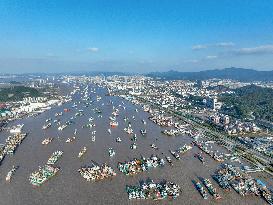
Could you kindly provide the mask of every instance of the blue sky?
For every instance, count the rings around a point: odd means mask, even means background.
[[[0,0],[0,72],[44,72],[85,71],[92,70],[140,72],[175,70],[184,71],[196,71],[208,69],[231,67],[241,67],[268,70],[273,70],[273,4],[271,0],[206,0],[90,0],[50,0],[46,1],[32,0]]]

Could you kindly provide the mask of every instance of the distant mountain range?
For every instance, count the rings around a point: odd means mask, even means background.
[[[153,72],[146,75],[150,77],[160,78],[166,80],[203,80],[215,78],[222,79],[229,79],[241,81],[273,81],[273,71],[259,71],[251,69],[237,68],[231,67],[233,68],[218,69],[212,70],[208,70],[196,72],[183,72],[175,71],[171,70],[166,72]]]

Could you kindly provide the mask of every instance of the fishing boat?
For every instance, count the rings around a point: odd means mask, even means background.
[[[114,117],[110,116],[109,119],[109,120],[114,121],[116,121],[116,117]]]
[[[142,136],[143,134],[143,136],[147,134],[147,133],[146,129],[141,129],[140,132]]]
[[[108,133],[111,134],[111,129],[108,129]]]
[[[10,182],[12,177],[15,173],[18,168],[18,166],[15,167],[14,165],[11,170],[7,173],[6,177],[6,181],[9,182]]]
[[[67,138],[66,143],[70,143],[74,141],[75,141],[76,137],[74,136],[70,138]]]
[[[110,124],[111,127],[114,128],[118,126],[118,122],[116,121],[111,121]]]
[[[178,160],[180,160],[180,157],[178,153],[174,151],[170,150],[170,152],[173,156],[174,157]]]
[[[216,174],[212,176],[214,180],[218,183],[220,187],[224,189],[226,191],[231,191],[231,187],[228,181],[225,177],[224,177],[220,175]]]
[[[112,112],[113,117],[114,116],[118,116],[119,115],[118,110],[116,110]]]
[[[132,143],[130,146],[131,149],[137,149],[137,147],[136,143]]]
[[[184,144],[186,145],[184,145],[178,149],[178,151],[180,154],[184,154],[185,153],[191,149],[192,149],[192,146],[188,145]]]
[[[87,149],[86,147],[83,147],[80,151],[78,155],[78,158],[80,158],[86,153]]]
[[[0,165],[5,156],[5,150],[4,152],[5,148],[4,150],[5,145],[1,144],[0,145]]]
[[[127,127],[123,129],[125,130],[124,131],[128,134],[133,134],[133,129],[131,127]]]
[[[137,137],[136,134],[135,134],[132,139],[132,141],[137,141]]]
[[[21,133],[22,129],[24,126],[24,124],[19,124],[15,126],[14,126],[10,129],[10,133],[12,134],[16,134]]]
[[[49,158],[47,162],[47,165],[54,165],[61,157],[63,153],[63,151],[57,151],[53,152],[51,156]]]
[[[121,142],[122,141],[120,137],[117,137],[116,140],[116,142]]]
[[[42,129],[44,129],[44,130],[49,128],[49,126],[50,128],[52,124],[50,123],[43,125]]]
[[[48,137],[50,138],[45,138],[42,142],[43,145],[48,145],[51,141],[52,143],[53,138]]]
[[[95,142],[96,137],[93,135],[91,138],[92,142]]]
[[[194,155],[196,156],[195,157],[200,160],[203,164],[205,163],[204,158],[201,154],[202,153],[198,153]]]
[[[59,125],[58,130],[60,130],[61,131],[67,127],[67,125],[65,124],[60,126]]]
[[[206,191],[203,186],[202,186],[200,182],[195,182],[196,189],[198,190],[200,194],[204,199],[208,199],[208,195]]]
[[[165,157],[167,162],[172,166],[173,166],[173,161],[172,163],[171,157],[167,156]]]
[[[154,144],[149,145],[152,146],[150,147],[156,150],[160,149]]]
[[[61,112],[57,113],[55,113],[55,117],[60,116],[62,116],[64,114]]]
[[[115,155],[115,152],[113,148],[109,148],[108,151],[109,156],[112,157]]]
[[[217,193],[216,188],[214,188],[210,180],[208,179],[204,179],[203,182],[206,187],[211,195],[216,199],[220,199],[222,197],[218,194],[220,193]]]

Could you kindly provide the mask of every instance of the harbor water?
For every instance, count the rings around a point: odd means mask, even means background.
[[[237,204],[248,205],[267,204],[263,199],[253,196],[242,197],[233,190],[229,192],[223,191],[211,177],[214,171],[220,164],[208,156],[204,155],[206,163],[202,164],[193,154],[201,152],[196,146],[181,156],[181,160],[177,160],[171,156],[169,150],[175,150],[185,144],[190,144],[193,140],[188,136],[169,137],[161,133],[163,128],[148,120],[149,114],[143,111],[140,106],[136,106],[125,100],[115,96],[106,96],[106,91],[102,88],[95,87],[97,93],[89,93],[93,103],[87,106],[80,102],[82,95],[76,94],[71,102],[55,107],[35,117],[29,117],[11,122],[9,126],[24,123],[23,132],[30,133],[19,146],[14,155],[6,156],[0,167],[0,205],[49,205],[102,204],[180,204],[187,204],[191,205],[198,204]],[[164,180],[171,181],[179,185],[182,191],[179,197],[175,200],[163,200],[159,201],[143,200],[129,200],[125,189],[126,185],[137,185],[141,180],[153,179],[156,183]],[[165,159],[166,155],[172,157],[174,166],[170,166],[167,162],[164,167],[157,168],[131,176],[126,176],[117,170],[117,163],[142,157],[149,157],[153,154]],[[33,187],[29,182],[30,173],[44,165],[51,154],[57,150],[64,151],[63,155],[56,164],[60,169],[56,176],[50,179],[39,187]],[[106,163],[116,170],[117,176],[106,180],[95,182],[86,182],[77,171],[81,166],[92,165],[92,161],[101,164]],[[218,202],[211,195],[208,200],[203,199],[195,188],[192,181],[200,177],[210,178],[222,197]],[[132,143],[131,138],[124,130],[128,123],[123,120],[127,116],[137,137],[137,150],[129,149]],[[59,118],[62,125],[76,114],[81,108],[85,114],[72,119],[73,123],[63,130],[57,130],[58,126],[53,121]],[[113,111],[113,106],[119,109],[118,124],[116,128],[110,128],[109,117]],[[14,164],[19,166],[10,183],[5,182],[5,176]],[[95,128],[82,128],[83,125],[87,124],[90,117],[94,117]],[[42,128],[47,118],[52,118],[52,127],[44,130]],[[3,143],[10,134],[3,130],[0,134],[0,142]],[[76,141],[70,143],[66,143],[67,138],[72,137],[75,129],[77,129]],[[47,145],[42,145],[41,142],[48,137],[54,138],[52,142]],[[78,154],[85,145],[88,151],[79,159]],[[108,150],[111,146],[117,154],[109,158]],[[147,135],[143,137],[140,133],[140,129],[147,129]],[[101,118],[94,108],[102,109]],[[93,142],[91,132],[95,130],[95,142]],[[160,149],[157,150],[150,147],[153,143]],[[122,143],[115,142],[117,137],[121,137]],[[63,116],[53,116],[58,112],[63,112]],[[222,148],[214,145],[214,149],[226,151]],[[96,101],[96,95],[101,96],[102,100]],[[77,107],[72,108],[73,102],[77,102]],[[70,109],[68,112],[64,112],[65,108]],[[146,126],[142,120],[147,121]],[[107,130],[111,129],[111,135]]]

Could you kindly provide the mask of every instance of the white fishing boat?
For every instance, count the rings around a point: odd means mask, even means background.
[[[121,138],[119,137],[117,137],[116,140],[116,142],[121,142]]]
[[[50,128],[52,124],[50,123],[43,125],[42,129],[44,129],[44,130],[49,128],[49,126]]]
[[[91,137],[92,142],[95,142],[96,137],[94,136]]]
[[[130,145],[130,148],[133,149],[137,149],[137,147],[136,143],[134,143]]]
[[[66,125],[62,125],[58,127],[58,130],[62,131],[64,129],[68,126],[65,124]]]
[[[76,137],[74,136],[72,137],[67,139],[66,142],[66,143],[70,143],[74,141],[75,141]]]
[[[53,138],[45,138],[42,142],[43,145],[46,145],[50,143],[51,141],[52,143]]]
[[[21,133],[22,129],[24,126],[24,124],[19,124],[15,126],[14,126],[10,129],[10,133],[13,134]]]
[[[125,128],[124,127],[124,131],[129,134],[133,134],[133,129],[129,127]]]
[[[141,129],[140,132],[142,135],[146,135],[147,133],[146,129]]]
[[[154,149],[157,150],[159,148],[154,144],[149,145]]]
[[[18,168],[18,167],[13,166],[11,170],[7,173],[6,177],[6,181],[9,182],[10,182],[12,177]]]
[[[108,129],[108,133],[111,134],[111,129]]]
[[[109,156],[112,157],[115,155],[115,152],[113,148],[109,148],[108,151]]]
[[[80,158],[86,153],[87,149],[86,147],[83,147],[80,151],[78,155],[78,158]]]

